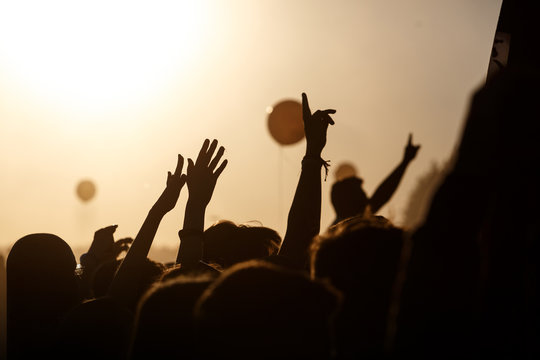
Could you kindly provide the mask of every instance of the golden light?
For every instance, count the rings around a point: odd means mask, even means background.
[[[0,67],[23,89],[42,101],[79,110],[100,111],[121,107],[140,101],[166,86],[170,76],[195,63],[209,26],[208,3],[204,1],[83,1],[12,1],[0,3]]]

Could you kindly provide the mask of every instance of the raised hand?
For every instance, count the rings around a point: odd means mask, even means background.
[[[326,143],[327,129],[329,124],[334,126],[334,122],[330,115],[333,114],[337,111],[332,109],[322,110],[318,110],[312,114],[311,112],[306,94],[302,92],[302,111],[306,141],[307,142],[306,155],[310,156],[319,157]]]
[[[403,161],[407,163],[411,161],[415,158],[420,147],[420,145],[413,145],[412,142],[412,134],[413,133],[409,134],[408,142],[405,148]]]
[[[166,187],[154,205],[150,210],[135,239],[114,277],[109,289],[108,295],[113,297],[120,302],[134,310],[140,295],[140,270],[147,258],[149,251],[158,229],[161,221],[165,214],[174,208],[178,200],[181,189],[186,182],[186,175],[181,174],[184,162],[184,158],[180,155],[178,155],[177,165],[174,173],[168,172]]]
[[[177,165],[174,173],[168,172],[166,187],[154,206],[154,210],[160,211],[163,215],[168,212],[172,210],[175,206],[179,197],[180,192],[182,188],[186,182],[186,175],[181,174],[184,162],[184,158],[179,154],[178,155]]]
[[[195,201],[201,206],[206,207],[210,201],[218,178],[225,168],[228,162],[226,159],[217,167],[224,153],[225,149],[222,145],[214,156],[218,141],[214,139],[210,145],[209,139],[206,139],[203,144],[196,160],[194,164],[193,159],[188,159],[187,178],[187,184],[189,192],[189,202]]]
[[[116,241],[114,239],[114,233],[119,225],[111,225],[100,229],[95,232],[93,241],[87,253],[81,256],[81,262],[88,266],[96,266],[102,263],[115,260],[123,251],[127,251],[133,240],[132,238],[123,238]]]

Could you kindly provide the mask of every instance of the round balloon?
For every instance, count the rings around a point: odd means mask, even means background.
[[[279,102],[270,109],[268,117],[268,128],[271,135],[275,141],[282,145],[288,145],[295,144],[304,138],[304,127],[302,117],[302,106],[300,102],[293,100],[284,100]]]
[[[94,196],[96,192],[96,187],[94,183],[90,180],[81,180],[78,184],[76,188],[76,191],[77,195],[81,201],[86,202],[92,199]]]
[[[355,167],[350,163],[342,163],[336,168],[335,173],[336,181],[339,181],[347,178],[356,176],[357,173]]]

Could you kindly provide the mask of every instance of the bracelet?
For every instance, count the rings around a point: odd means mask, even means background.
[[[328,180],[327,179],[328,171],[329,166],[330,168],[330,160],[325,160],[320,157],[315,157],[307,156],[306,154],[302,160],[302,165],[311,164],[315,165],[324,166],[325,170],[325,176],[324,181]]]

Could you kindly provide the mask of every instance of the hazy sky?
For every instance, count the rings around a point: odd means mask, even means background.
[[[334,166],[347,161],[355,165],[369,195],[401,159],[409,131],[422,146],[393,198],[380,212],[399,224],[409,194],[417,179],[434,162],[446,161],[456,143],[472,92],[484,82],[501,0],[329,1],[316,0],[138,1],[1,1],[0,11],[0,246],[7,246],[29,232],[49,232],[59,235],[74,247],[90,243],[95,229],[118,223],[117,237],[135,236],[146,215],[165,186],[167,171],[174,169],[177,153],[194,158],[205,138],[217,138],[224,147],[229,164],[220,179],[207,212],[206,227],[221,217],[238,222],[257,220],[284,235],[287,214],[298,179],[305,142],[282,147],[268,135],[266,108],[285,98],[300,99],[301,92],[307,92],[312,109],[331,108],[337,109],[323,154]],[[184,189],[176,208],[164,218],[153,246],[177,246],[188,188]],[[74,193],[78,180],[90,177],[97,185],[96,198],[83,204]],[[323,186],[322,229],[334,219],[328,192],[334,179],[331,173]]]

